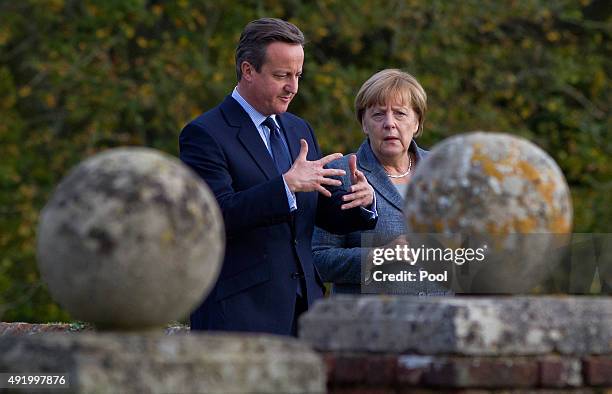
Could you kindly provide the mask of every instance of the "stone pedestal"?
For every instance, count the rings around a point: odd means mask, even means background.
[[[204,334],[174,335],[169,336],[162,334],[89,333],[61,334],[47,333],[43,335],[0,335],[0,371],[10,373],[69,373],[70,389],[46,389],[51,393],[71,392],[86,393],[297,393],[325,393],[325,375],[323,360],[308,347],[296,340],[266,335]],[[46,391],[37,388],[37,393]]]
[[[153,150],[140,148],[120,148],[99,154],[79,164],[59,185],[42,212],[38,232],[38,253],[39,267],[52,295],[76,318],[108,331],[61,334],[53,331],[72,331],[72,325],[0,324],[0,373],[66,375],[69,388],[47,388],[19,385],[19,389],[27,392],[136,393],[325,393],[324,362],[313,350],[292,338],[247,334],[182,334],[184,327],[166,328],[166,336],[161,327],[186,315],[202,302],[214,284],[221,268],[225,236],[222,216],[213,193],[196,174],[176,159]],[[0,390],[9,380],[2,375]]]
[[[53,298],[67,310],[73,318],[91,323],[100,329],[147,330],[165,326],[168,322],[181,319],[200,304],[213,286],[220,270],[224,249],[225,232],[221,213],[212,191],[195,173],[174,157],[147,148],[117,148],[95,155],[76,166],[58,185],[41,213],[37,235],[37,256],[40,272]]]
[[[473,297],[437,298],[365,296],[361,297],[337,296],[322,301],[300,319],[300,337],[324,355],[328,370],[328,388],[331,393],[356,393],[374,389],[382,393],[410,392],[416,388],[424,390],[485,390],[492,392],[512,390],[540,392],[561,389],[565,392],[591,392],[597,388],[612,388],[612,299],[604,297]]]

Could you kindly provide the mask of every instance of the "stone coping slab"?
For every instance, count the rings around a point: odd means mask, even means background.
[[[126,333],[83,333],[70,334],[48,333],[44,335],[5,335],[0,338],[0,371],[11,373],[37,372],[42,373],[69,373],[70,392],[89,393],[159,393],[182,392],[233,393],[325,393],[325,368],[321,357],[305,344],[294,339],[269,335],[212,334],[166,335],[162,333],[148,334]],[[49,389],[55,393],[64,392],[58,389]]]
[[[392,296],[360,296],[338,295],[319,302],[300,319],[300,337],[319,351],[362,352],[467,355],[531,355],[557,353],[569,355],[612,354],[612,297],[564,296],[428,297]]]
[[[79,322],[71,323],[49,323],[41,324],[37,323],[15,322],[0,322],[0,336],[7,335],[26,335],[43,334],[51,332],[73,333],[85,331],[95,331],[95,328],[91,324]],[[168,335],[183,334],[190,332],[189,326],[183,325],[178,323],[169,325],[164,328],[159,328],[158,332],[164,332]]]

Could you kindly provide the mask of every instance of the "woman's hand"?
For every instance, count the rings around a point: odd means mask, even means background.
[[[347,202],[340,207],[344,210],[360,206],[366,208],[371,207],[374,199],[374,190],[367,180],[363,172],[357,169],[357,158],[354,154],[349,157],[349,167],[351,183],[352,185],[349,190],[351,192],[343,197],[343,201]]]

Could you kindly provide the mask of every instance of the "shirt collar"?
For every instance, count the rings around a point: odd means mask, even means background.
[[[241,106],[247,113],[256,127],[260,127],[267,117],[259,112],[242,97],[238,91],[236,86],[231,95]],[[272,115],[269,116],[278,124],[276,120],[276,115]]]

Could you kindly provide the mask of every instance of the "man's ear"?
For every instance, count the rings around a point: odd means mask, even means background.
[[[246,79],[247,81],[251,81],[253,72],[255,71],[253,66],[248,62],[244,60],[241,64],[242,78]]]

